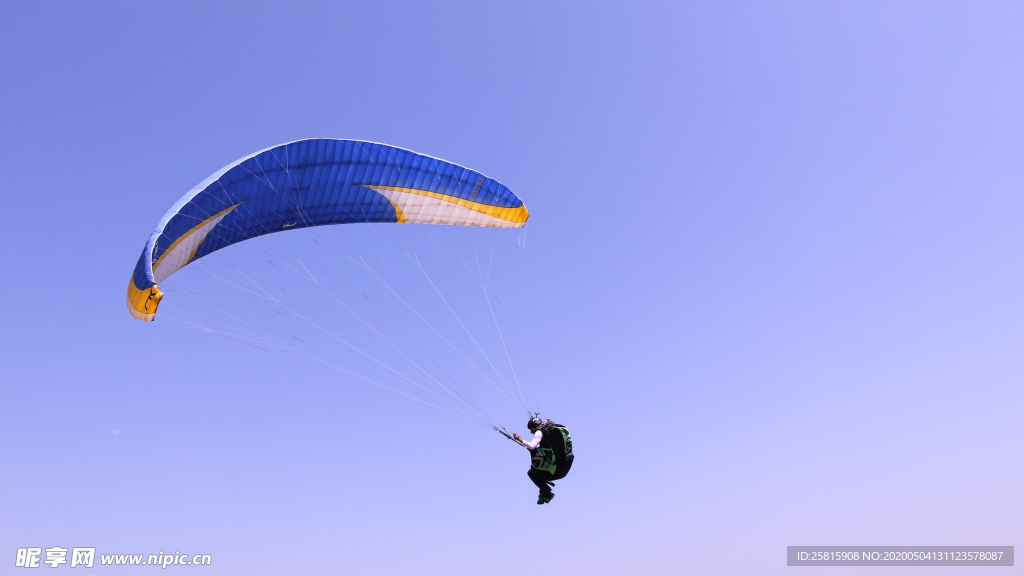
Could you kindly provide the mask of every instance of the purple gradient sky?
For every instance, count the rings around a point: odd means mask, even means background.
[[[98,546],[100,553],[178,550],[214,555],[204,574],[522,574],[543,569],[562,575],[789,573],[785,545],[1024,545],[1024,353],[1024,6],[1018,2],[534,3],[3,3],[0,20],[0,171],[4,210],[0,361],[0,575],[12,574],[17,546]],[[524,454],[495,435],[375,392],[347,386],[209,337],[194,339],[131,319],[124,308],[125,283],[153,224],[182,193],[228,162],[269,145],[314,136],[367,139],[400,146],[472,166],[510,186],[531,207],[530,256],[538,298],[531,313],[533,373],[548,413],[571,426],[579,459],[552,506],[535,506]],[[1020,568],[958,569],[955,574],[1020,574]],[[944,570],[900,568],[871,573],[936,574]],[[366,429],[374,434],[360,446],[345,441]],[[96,567],[93,574],[129,574],[127,569]],[[447,435],[457,438],[448,448],[428,442]]]

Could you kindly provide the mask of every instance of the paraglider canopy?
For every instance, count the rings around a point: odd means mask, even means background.
[[[348,223],[414,223],[511,228],[522,228],[530,215],[522,201],[505,186],[480,173],[446,161],[383,144],[351,140],[307,139],[272,147],[235,161],[207,178],[172,206],[149,237],[128,286],[127,309],[137,319],[152,322],[163,294],[158,285],[182,267],[224,247],[259,236],[292,229]]]

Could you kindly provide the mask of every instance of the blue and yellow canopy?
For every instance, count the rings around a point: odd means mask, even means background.
[[[414,223],[515,228],[524,226],[529,214],[522,201],[505,186],[472,170],[438,159],[382,144],[351,140],[307,139],[272,147],[229,164],[192,189],[167,212],[153,231],[137,264],[128,287],[127,306],[134,318],[152,322],[162,295],[158,284],[185,265],[224,247],[265,234],[306,227],[363,222],[386,223]]]

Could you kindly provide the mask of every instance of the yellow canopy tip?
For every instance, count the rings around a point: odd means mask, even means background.
[[[144,321],[154,321],[156,310],[163,296],[162,292],[157,285],[142,289],[136,287],[134,281],[130,279],[126,301],[127,307],[132,316],[137,319]]]

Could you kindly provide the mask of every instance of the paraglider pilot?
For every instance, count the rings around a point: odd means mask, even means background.
[[[553,481],[563,478],[568,474],[573,462],[572,442],[568,430],[563,426],[548,418],[545,423],[536,417],[529,420],[527,427],[535,435],[529,443],[516,433],[513,438],[530,451],[531,459],[531,468],[528,473],[529,478],[539,487],[538,505],[546,504],[555,497],[551,489],[554,485]]]

